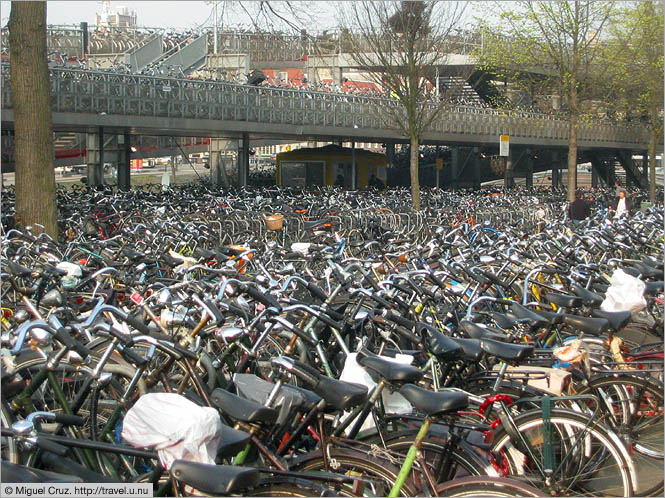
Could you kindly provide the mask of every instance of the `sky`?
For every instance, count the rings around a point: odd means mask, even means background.
[[[204,26],[212,26],[213,1],[175,0],[171,1],[110,1],[111,13],[118,7],[123,6],[136,11],[139,26],[183,29]],[[102,12],[102,2],[89,0],[73,1],[48,0],[47,19],[48,24],[79,24],[82,20],[95,25],[95,12]],[[246,12],[259,5],[257,1],[241,0],[243,1],[219,1],[218,18],[235,25],[250,26],[250,21]],[[335,28],[335,2],[316,1],[310,2],[306,8],[316,11],[320,20],[315,29]],[[2,26],[6,25],[9,17],[11,1],[0,1],[0,17]],[[227,5],[228,12],[221,12],[223,5]]]
[[[172,1],[110,1],[110,9],[113,13],[116,7],[123,6],[136,11],[139,26],[146,27],[181,28],[193,28],[203,25],[212,26],[212,19],[213,1],[174,0]],[[87,0],[75,1],[63,1],[49,0],[47,10],[47,24],[77,24],[85,20],[90,24],[95,24],[95,12],[102,12],[102,6],[103,2]],[[239,2],[223,2],[219,1],[218,16],[222,17],[222,4],[231,4],[232,14],[227,13],[224,18],[234,21],[239,24],[249,25],[249,20]],[[3,27],[8,23],[11,1],[0,1],[0,15]],[[318,2],[320,8],[324,8],[328,3]],[[251,2],[244,1],[246,6]]]

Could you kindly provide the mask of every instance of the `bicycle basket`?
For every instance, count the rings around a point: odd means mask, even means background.
[[[283,215],[272,215],[265,217],[265,221],[267,229],[272,231],[277,230],[281,230],[283,227]]]

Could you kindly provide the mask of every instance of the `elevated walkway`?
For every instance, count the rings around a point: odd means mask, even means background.
[[[52,69],[50,73],[54,131],[94,132],[102,126],[110,133],[130,131],[134,134],[234,138],[250,133],[250,138],[293,138],[299,141],[325,141],[338,140],[364,142],[406,142],[404,135],[395,123],[386,118],[399,105],[395,100],[290,89],[278,89],[226,83],[63,69]],[[516,112],[465,106],[449,106],[442,111],[422,138],[423,143],[447,145],[489,145],[498,147],[499,135],[509,135],[511,144],[536,147],[568,147],[568,122],[555,116],[528,112]],[[628,125],[597,123],[581,125],[578,131],[578,142],[581,149],[621,149],[629,151],[643,151],[648,145],[648,130],[640,124]],[[2,67],[2,128],[12,129],[13,125],[13,109],[8,68]]]

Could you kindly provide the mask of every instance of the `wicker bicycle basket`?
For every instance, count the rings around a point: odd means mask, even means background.
[[[272,215],[270,216],[266,216],[265,219],[267,230],[273,231],[276,230],[282,230],[283,226],[283,215]]]

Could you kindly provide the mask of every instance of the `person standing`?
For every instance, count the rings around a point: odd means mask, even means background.
[[[626,195],[626,190],[621,190],[618,195],[614,200],[611,206],[610,211],[610,215],[613,211],[615,218],[618,218],[625,213],[630,213],[631,208],[631,204],[630,199]]]
[[[584,198],[582,191],[577,191],[575,195],[575,200],[570,204],[569,209],[569,215],[574,224],[577,225],[587,218],[590,214],[590,207],[588,202]]]

